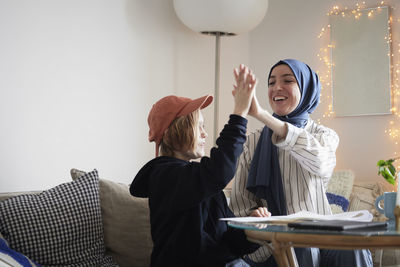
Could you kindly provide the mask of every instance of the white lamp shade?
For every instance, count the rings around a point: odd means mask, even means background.
[[[238,34],[250,31],[260,23],[264,17],[268,8],[268,0],[174,0],[173,2],[176,13],[179,18],[186,26],[195,31],[200,32],[221,32],[225,33]]]

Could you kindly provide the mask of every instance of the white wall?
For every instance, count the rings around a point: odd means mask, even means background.
[[[0,1],[0,192],[46,189],[69,180],[69,168],[79,168],[85,170],[98,169],[100,177],[129,184],[140,167],[154,156],[154,145],[147,141],[147,114],[153,103],[161,97],[172,93],[194,98],[213,92],[214,84],[214,57],[215,41],[213,37],[194,33],[179,21],[173,9],[172,0],[34,0]],[[266,73],[271,65],[280,59],[291,57],[306,61],[314,68],[319,68],[321,64],[316,55],[322,44],[317,36],[328,20],[326,13],[332,7],[330,1],[311,0],[307,1],[270,0],[268,13],[263,22],[251,33],[233,37],[223,37],[221,41],[221,94],[219,128],[221,129],[233,107],[231,93],[233,80],[232,69],[242,63],[250,65],[259,77],[258,97],[266,107]],[[350,168],[355,171],[358,179],[378,179],[375,166],[377,159],[390,157],[393,150],[392,144],[383,131],[391,116],[371,116],[359,118],[338,118],[321,121],[326,125],[335,129],[342,139],[338,151],[338,168]],[[204,110],[209,137],[208,147],[212,145],[213,106]],[[325,108],[323,103],[314,115],[314,119],[320,118]],[[250,119],[250,131],[261,125]],[[355,1],[341,0],[347,3],[354,5]]]
[[[163,96],[176,94],[194,98],[214,92],[214,38],[196,33],[187,28],[176,17],[171,0],[61,0],[57,1],[47,0],[34,1],[28,0],[0,1],[0,192],[46,189],[70,180],[69,173],[70,167],[86,170],[98,169],[100,177],[129,184],[140,167],[154,156],[154,144],[148,142],[147,114],[154,102]],[[231,69],[231,62],[238,62],[247,55],[248,36],[243,36],[222,40],[223,57],[229,64],[221,63],[221,70]],[[212,143],[212,122],[213,106],[204,111],[210,136],[209,147]],[[230,48],[239,51],[238,55],[231,53]]]
[[[304,1],[281,0],[277,1],[270,1],[268,13],[262,24],[250,34],[250,62],[257,75],[262,78],[258,90],[258,96],[265,106],[267,105],[266,80],[269,68],[280,59],[287,58],[294,58],[306,61],[314,70],[324,70],[323,63],[317,58],[320,48],[327,46],[329,38],[318,38],[322,28],[329,24],[329,16],[325,15],[337,4],[342,8],[346,6],[350,9],[356,8],[356,3],[362,3],[362,1],[347,0],[331,1],[312,0]],[[335,130],[341,139],[337,153],[337,169],[353,169],[357,180],[371,180],[384,181],[377,173],[377,168],[376,164],[379,159],[387,159],[400,152],[399,145],[395,145],[384,130],[390,127],[390,121],[396,119],[394,115],[329,118],[325,119],[321,116],[328,110],[328,102],[322,97],[322,102],[311,117],[316,120],[321,118],[321,123]],[[394,0],[384,2],[398,8],[391,11],[394,18],[392,29],[396,52],[399,48],[400,35],[400,0]],[[365,6],[371,7],[375,6],[382,1],[366,1]],[[399,62],[400,54],[395,53],[395,62]],[[260,124],[254,122],[251,127],[256,127]],[[351,90],[351,83],[348,88]]]

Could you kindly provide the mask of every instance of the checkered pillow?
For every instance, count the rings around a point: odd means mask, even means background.
[[[71,267],[80,266],[117,266],[111,257],[105,257],[105,249],[99,195],[98,175],[96,170],[85,174],[82,178],[72,182],[62,184],[36,195],[22,195],[0,202],[0,231],[9,243],[10,247],[24,254],[42,265],[49,266],[67,266]]]

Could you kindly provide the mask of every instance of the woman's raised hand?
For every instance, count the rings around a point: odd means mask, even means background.
[[[236,83],[232,92],[234,99],[235,104],[233,113],[245,117],[248,115],[255,93],[255,89],[257,81],[254,74],[245,65],[241,64],[238,69],[234,69],[234,75]]]

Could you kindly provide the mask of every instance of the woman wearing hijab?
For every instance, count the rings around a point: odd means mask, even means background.
[[[268,78],[268,98],[273,114],[261,108],[254,97],[249,114],[263,122],[265,127],[249,135],[245,144],[243,152],[239,159],[231,195],[230,206],[236,216],[268,216],[269,212],[274,216],[291,214],[304,210],[320,214],[331,214],[329,203],[325,193],[326,187],[336,164],[336,158],[335,154],[339,141],[338,135],[332,130],[313,121],[309,116],[318,106],[321,87],[317,74],[306,64],[300,61],[292,59],[278,61],[271,69]],[[302,249],[296,248],[296,255],[300,266],[372,266],[372,259],[369,250],[340,251],[334,250]],[[248,255],[247,261],[253,266],[277,266],[267,247],[263,246],[253,254]]]

